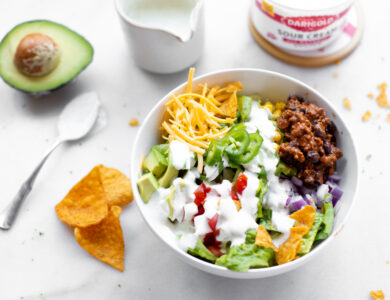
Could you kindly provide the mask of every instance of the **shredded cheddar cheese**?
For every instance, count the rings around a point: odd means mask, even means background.
[[[205,152],[208,147],[211,140],[217,138],[221,138],[228,132],[230,125],[234,123],[238,106],[237,101],[237,92],[243,89],[240,82],[228,83],[222,87],[218,86],[213,86],[209,88],[205,83],[194,89],[193,84],[194,68],[189,69],[188,82],[184,92],[178,95],[172,95],[166,104],[166,112],[162,124],[163,138],[169,141],[177,140],[185,144],[194,152],[198,154],[198,168],[203,170],[203,160],[199,159]]]

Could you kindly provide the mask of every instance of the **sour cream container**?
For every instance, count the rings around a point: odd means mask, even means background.
[[[355,0],[253,0],[251,11],[252,22],[256,30],[268,41],[277,47],[286,51],[301,52],[317,50],[326,46],[338,38],[341,33],[346,20],[346,17]]]

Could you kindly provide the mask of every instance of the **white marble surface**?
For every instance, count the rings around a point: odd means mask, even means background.
[[[56,117],[69,99],[82,91],[97,90],[109,117],[109,125],[103,132],[79,143],[70,144],[58,149],[45,166],[13,229],[7,232],[0,231],[0,299],[95,299],[318,299],[368,299],[369,290],[382,289],[390,295],[390,255],[389,141],[390,123],[384,120],[390,110],[379,109],[374,101],[365,96],[370,92],[377,94],[376,86],[383,81],[390,81],[389,1],[362,1],[367,21],[363,40],[357,51],[338,65],[315,69],[305,69],[287,65],[274,59],[262,51],[251,38],[247,24],[249,1],[219,0],[208,0],[206,4],[206,46],[203,56],[196,66],[199,74],[223,68],[240,67],[264,68],[284,73],[297,78],[316,88],[332,101],[342,113],[355,135],[362,167],[362,177],[359,197],[348,224],[323,255],[298,270],[275,278],[241,281],[216,277],[197,270],[178,260],[149,230],[133,204],[125,209],[121,219],[126,241],[125,270],[122,274],[92,258],[78,246],[71,231],[56,218],[54,208],[74,183],[84,175],[95,165],[101,163],[117,168],[128,174],[130,152],[137,129],[128,125],[129,119],[136,117],[141,121],[156,101],[185,79],[186,72],[163,76],[144,72],[136,67],[125,44],[112,1],[102,0],[70,0],[64,1],[42,0],[1,0],[0,5],[0,37],[16,24],[29,19],[45,18],[64,23],[87,37],[95,48],[94,62],[72,84],[46,97],[33,98],[19,92],[0,82],[0,166],[0,208],[5,205],[56,135]],[[373,119],[364,124],[360,117],[368,107],[373,113]],[[341,106],[344,96],[351,100],[353,108],[350,112]],[[338,79],[332,76],[338,72]],[[371,153],[371,159],[365,159]]]

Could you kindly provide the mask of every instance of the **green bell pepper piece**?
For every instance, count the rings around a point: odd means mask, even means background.
[[[294,167],[290,167],[286,165],[286,164],[281,161],[279,161],[276,168],[275,175],[277,176],[281,176],[279,175],[283,174],[290,177],[295,176],[296,176],[297,172],[297,169]]]
[[[240,111],[241,122],[245,122],[249,116],[251,112],[252,104],[252,98],[247,96],[239,96],[237,100],[238,102],[239,111]]]

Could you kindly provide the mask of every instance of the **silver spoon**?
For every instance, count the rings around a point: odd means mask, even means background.
[[[33,184],[39,172],[49,156],[59,145],[65,142],[78,140],[85,136],[89,133],[95,122],[99,113],[100,103],[98,99],[98,95],[94,92],[89,92],[78,96],[66,105],[59,118],[58,123],[58,130],[59,134],[56,140],[49,150],[46,153],[43,158],[28,178],[22,185],[16,195],[0,214],[0,229],[10,229],[16,217],[18,211],[21,205],[32,189]]]

